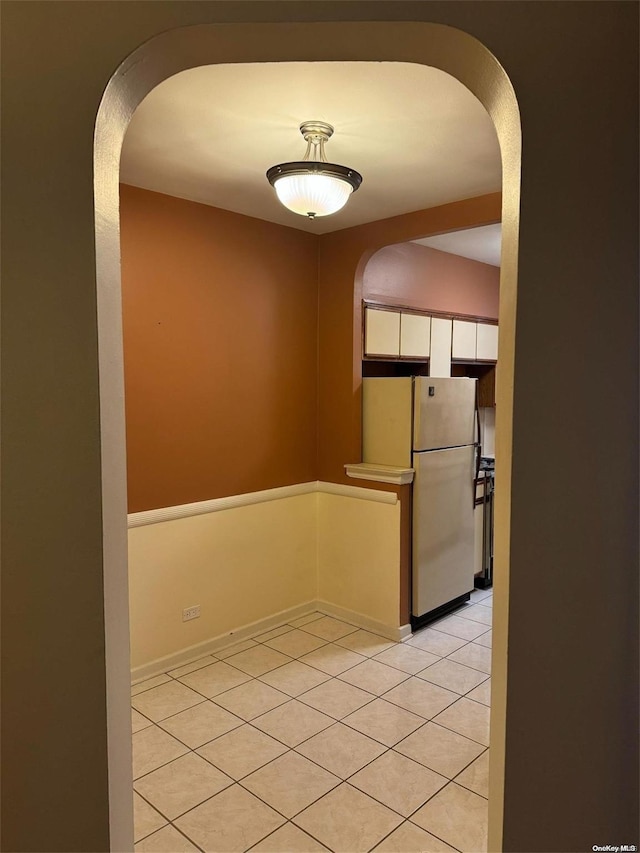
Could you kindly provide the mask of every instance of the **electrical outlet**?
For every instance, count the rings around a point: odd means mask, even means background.
[[[182,621],[184,622],[195,619],[200,617],[200,605],[196,605],[188,608],[183,609],[182,614]]]

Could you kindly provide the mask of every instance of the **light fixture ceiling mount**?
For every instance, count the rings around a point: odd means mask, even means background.
[[[344,207],[352,192],[356,191],[362,182],[362,176],[356,171],[348,167],[327,162],[324,147],[326,142],[334,134],[334,127],[322,121],[306,121],[301,124],[299,129],[308,147],[302,160],[279,164],[272,167],[265,174],[282,204],[293,212],[314,219],[318,216],[330,215]]]

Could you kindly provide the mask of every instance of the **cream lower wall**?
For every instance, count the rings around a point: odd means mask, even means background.
[[[400,505],[376,502],[381,493],[369,491],[370,500],[350,496],[367,490],[323,485],[327,488],[342,488],[352,495],[337,495],[318,491],[167,520],[158,520],[129,528],[129,574],[131,645],[131,666],[137,678],[161,669],[162,659],[188,658],[191,648],[218,640],[220,646],[233,641],[231,634],[250,636],[253,623],[260,623],[298,607],[324,607],[335,615],[358,620],[363,627],[380,630],[390,636],[399,628]],[[200,604],[201,618],[182,622],[183,608]],[[269,493],[258,493],[241,499],[256,500]]]
[[[320,492],[318,496],[318,557],[319,569],[318,592],[320,601],[325,601],[391,628],[399,628],[400,566],[400,503],[386,504]]]
[[[129,530],[129,575],[132,670],[178,652],[317,598],[316,493],[302,495],[136,527]],[[182,609],[196,605],[201,605],[201,618],[182,623]]]

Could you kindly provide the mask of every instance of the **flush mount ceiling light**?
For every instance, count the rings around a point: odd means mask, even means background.
[[[354,170],[347,167],[327,162],[324,150],[325,142],[332,136],[334,129],[331,125],[318,121],[308,121],[300,125],[300,132],[308,144],[303,160],[275,165],[268,170],[266,175],[282,204],[290,210],[311,219],[332,214],[344,207],[352,192],[356,192],[362,181],[362,176]]]

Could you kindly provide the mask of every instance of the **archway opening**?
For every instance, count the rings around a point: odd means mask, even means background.
[[[106,93],[98,125],[97,166],[97,205],[101,226],[98,238],[100,321],[101,337],[103,424],[105,428],[104,461],[111,463],[111,454],[123,449],[122,410],[109,405],[121,397],[119,386],[121,379],[117,366],[122,361],[118,348],[118,322],[113,311],[118,308],[118,274],[113,262],[118,245],[117,200],[117,178],[105,166],[104,157],[110,146],[121,144],[127,112],[131,112],[153,85],[149,78],[139,81],[139,91],[130,97],[126,108],[120,113],[121,125],[107,121],[110,95],[117,99],[122,96],[117,75]],[[111,671],[113,680],[110,695],[112,710],[110,742],[115,752],[112,767],[116,779],[118,765],[117,728],[124,722],[118,696],[124,684],[125,672],[123,667],[125,646],[122,633],[123,594],[122,579],[126,579],[125,540],[122,529],[123,511],[123,464],[116,461],[116,465],[110,464],[111,482],[105,479],[106,530],[114,535],[106,538],[107,566],[105,577],[107,608],[107,642],[113,667]],[[188,59],[172,50],[168,50],[171,34],[159,39],[164,45],[152,43],[141,50],[150,49],[151,68],[157,60],[157,77],[163,79],[184,68],[201,64],[203,52],[208,54],[207,62],[215,61],[216,41],[215,28],[194,28],[193,52]],[[361,48],[346,51],[345,59],[371,58],[380,49],[382,33],[379,29],[373,43],[369,40],[372,34],[368,32]],[[238,32],[239,40],[236,46],[245,61],[264,61],[264,54],[259,50],[257,56],[242,44],[242,34]],[[483,56],[483,48],[469,39],[470,58],[474,51]],[[398,60],[406,59],[413,51],[423,51],[425,46],[416,44]],[[117,797],[112,793],[114,820],[117,813]],[[442,61],[428,63],[428,49],[423,60],[427,64],[447,65]],[[126,774],[126,764],[120,755],[120,769]],[[220,55],[228,55],[229,41]],[[288,52],[284,50],[278,58],[286,58]],[[184,40],[188,34],[181,32],[179,40]],[[471,65],[482,60],[474,56]],[[130,86],[136,75],[128,77]],[[455,74],[455,69],[448,67],[449,72]],[[502,85],[509,85],[505,77]],[[517,186],[512,189],[517,197]],[[113,620],[119,623],[117,631]]]

